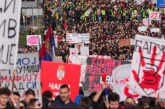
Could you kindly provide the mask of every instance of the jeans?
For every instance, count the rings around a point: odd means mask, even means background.
[[[98,22],[101,22],[100,18],[101,19],[99,14],[98,16]]]
[[[22,26],[21,24],[21,33],[25,33],[24,32],[25,23],[24,22]]]
[[[61,23],[60,19],[61,17],[61,15],[59,15],[58,23]]]
[[[33,22],[33,16],[31,16],[30,19],[30,23]]]

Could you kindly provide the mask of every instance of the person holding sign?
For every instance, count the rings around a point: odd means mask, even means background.
[[[60,99],[50,105],[49,109],[54,108],[54,109],[65,108],[65,109],[67,108],[74,109],[72,108],[80,109],[82,108],[78,105],[72,102],[73,101],[69,98],[70,92],[68,85],[62,85],[60,88],[60,92],[59,96],[60,94]]]

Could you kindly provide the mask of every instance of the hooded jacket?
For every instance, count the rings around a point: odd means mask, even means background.
[[[61,109],[63,108],[68,109],[66,108],[75,109],[73,108],[77,109],[81,109],[82,108],[78,105],[74,103],[73,103],[71,99],[70,100],[68,104],[66,104],[59,99],[60,100],[58,100],[50,105],[49,108],[50,109],[52,108],[57,109],[61,108]]]

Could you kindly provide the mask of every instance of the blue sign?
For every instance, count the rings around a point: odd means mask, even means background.
[[[157,0],[157,7],[165,7],[165,0]]]

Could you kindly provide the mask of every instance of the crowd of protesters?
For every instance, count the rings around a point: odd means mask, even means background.
[[[105,95],[104,90],[107,86],[106,84],[102,84],[102,86],[100,90],[96,93],[97,92],[94,92],[90,95],[89,96],[85,96],[83,91],[81,87],[79,90],[79,94],[75,99],[73,102],[69,97],[70,93],[71,93],[68,86],[64,84],[60,88],[60,92],[58,96],[56,96],[55,100],[52,100],[52,93],[49,91],[45,91],[42,95],[42,104],[40,103],[38,99],[35,98],[35,94],[33,90],[30,89],[26,91],[25,95],[24,96],[24,100],[22,101],[20,101],[20,94],[17,92],[11,93],[9,89],[7,88],[1,88],[0,91],[0,108],[5,109],[12,109],[16,108],[27,109],[53,109],[79,109],[162,109],[162,100],[158,98],[144,97],[137,99],[135,99],[131,97],[127,97],[125,101],[119,102],[120,100],[120,96],[116,93],[112,92],[112,90],[108,89],[108,103],[105,98]]]
[[[137,5],[136,1],[130,0],[127,2],[129,3],[121,2],[117,0],[113,2],[110,0],[81,0],[83,1],[75,0],[72,2],[66,1],[61,5],[55,5],[56,13],[52,14],[51,10],[52,2],[50,1],[47,2],[45,8],[46,8],[44,20],[45,20],[45,30],[51,24],[53,28],[53,31],[57,30],[57,35],[62,36],[62,40],[59,44],[59,48],[56,48],[56,54],[64,57],[69,55],[69,48],[74,48],[74,44],[66,43],[66,33],[90,33],[90,43],[84,45],[89,47],[89,55],[105,55],[110,56],[116,59],[131,60],[134,47],[133,45],[121,46],[120,47],[118,43],[123,39],[134,39],[137,34],[148,36],[156,38],[164,39],[165,31],[165,19],[164,21],[165,13],[165,8],[157,8],[155,4],[151,4],[149,1],[145,0],[141,5]],[[144,26],[143,22],[144,18],[148,19],[150,11],[155,11],[161,13],[160,20],[152,20],[151,23],[146,31],[139,32],[137,27]],[[159,33],[151,33],[150,28],[160,28]]]

